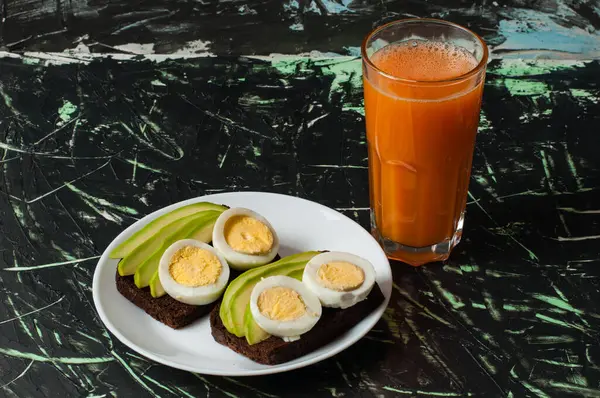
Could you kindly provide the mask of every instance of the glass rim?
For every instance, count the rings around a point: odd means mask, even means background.
[[[433,18],[407,18],[392,21],[382,25],[371,31],[363,40],[361,47],[361,55],[363,62],[375,70],[379,74],[389,79],[404,83],[408,83],[428,85],[433,85],[443,83],[453,83],[463,81],[480,72],[486,65],[488,60],[489,52],[487,45],[483,39],[479,35],[463,26],[452,22]],[[469,71],[458,76],[446,79],[434,80],[416,80],[397,77],[385,72],[376,66],[371,60],[366,51],[368,41],[377,33],[394,25],[410,23],[426,23],[426,22],[444,25],[459,29],[475,37],[482,47],[483,51],[483,56],[477,65]]]

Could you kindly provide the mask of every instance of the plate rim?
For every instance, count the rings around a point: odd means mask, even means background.
[[[380,320],[391,299],[391,291],[393,280],[393,276],[389,260],[380,246],[368,231],[362,227],[359,223],[342,213],[321,203],[297,196],[272,192],[252,191],[228,191],[198,196],[180,201],[160,208],[144,216],[120,232],[110,243],[103,252],[95,266],[92,284],[92,295],[95,309],[104,327],[122,343],[132,350],[152,361],[174,368],[204,375],[238,377],[247,377],[280,373],[302,368],[324,361],[351,347],[364,337]],[[121,239],[135,232],[141,226],[174,209],[194,203],[205,201],[211,202],[211,197],[244,196],[260,195],[282,197],[293,200],[303,201],[335,213],[341,217],[354,223],[362,229],[366,236],[374,241],[385,261],[389,276],[389,289],[378,284],[384,296],[384,301],[370,314],[376,314],[375,318],[367,323],[364,331],[351,338],[349,344],[339,344],[317,356],[294,364],[283,363],[262,369],[248,370],[233,370],[227,371],[196,368],[169,360],[159,356],[139,346],[122,334],[110,320],[100,303],[101,292],[99,288],[101,269],[101,264],[105,264],[109,259],[109,254]],[[354,326],[347,331],[353,330]]]

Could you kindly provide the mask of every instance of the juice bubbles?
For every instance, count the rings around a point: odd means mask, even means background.
[[[452,43],[419,39],[410,39],[387,45],[373,52],[364,70],[364,86],[365,112],[369,161],[369,174],[372,229],[389,256],[414,265],[447,258],[451,250],[460,239],[469,183],[471,166],[483,90],[483,73],[472,73],[480,62],[473,53]]]

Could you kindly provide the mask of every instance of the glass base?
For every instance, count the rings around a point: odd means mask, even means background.
[[[458,221],[456,230],[452,238],[443,241],[429,246],[421,247],[415,247],[404,245],[398,242],[393,241],[385,237],[380,233],[376,223],[374,211],[371,208],[370,220],[371,218],[371,233],[383,249],[388,258],[406,263],[413,266],[419,266],[430,262],[443,261],[449,258],[450,254],[453,249],[461,240],[464,221],[464,211]]]

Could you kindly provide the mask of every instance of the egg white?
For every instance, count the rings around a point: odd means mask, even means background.
[[[244,208],[238,207],[236,208],[231,208],[223,212],[218,218],[213,229],[212,239],[212,243],[215,249],[219,251],[233,269],[242,271],[270,263],[276,255],[279,249],[279,239],[275,230],[265,217],[252,210]],[[247,216],[255,219],[266,225],[270,230],[273,236],[273,244],[269,252],[265,254],[248,254],[235,251],[227,242],[224,235],[224,229],[227,222],[230,218],[235,216]]]
[[[254,320],[264,331],[272,335],[280,337],[287,341],[292,341],[313,328],[320,318],[322,314],[322,306],[317,296],[310,291],[303,283],[296,279],[286,276],[272,276],[263,279],[255,285],[251,293],[250,302],[250,309]],[[257,304],[259,295],[265,290],[274,287],[284,287],[292,289],[298,293],[306,306],[306,313],[294,320],[286,321],[273,320],[263,315],[260,311]]]
[[[319,297],[321,304],[325,307],[344,309],[350,307],[363,300],[370,294],[375,282],[375,271],[373,265],[367,260],[351,253],[336,251],[332,251],[319,254],[312,258],[306,265],[303,273],[302,282],[308,286],[311,291]],[[322,285],[318,276],[318,271],[320,266],[333,261],[342,261],[351,263],[361,268],[364,273],[364,281],[361,286],[353,290],[342,292],[330,289]]]
[[[192,239],[184,239],[175,242],[165,250],[160,260],[158,271],[158,275],[165,292],[176,300],[187,304],[196,305],[205,305],[216,301],[224,291],[228,282],[230,274],[230,269],[226,261],[220,253],[211,246],[203,242]],[[221,272],[216,282],[208,285],[196,287],[187,286],[180,284],[174,280],[169,271],[169,263],[176,251],[186,246],[194,246],[211,252],[215,254],[221,263]]]

